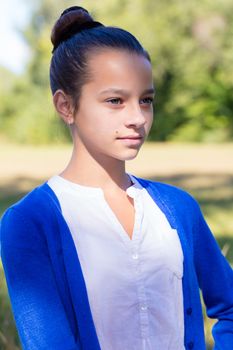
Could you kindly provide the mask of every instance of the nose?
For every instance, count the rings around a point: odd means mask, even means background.
[[[128,109],[127,114],[128,116],[125,123],[127,127],[133,127],[138,128],[142,127],[146,123],[147,119],[145,115],[145,111],[144,111],[139,107],[141,106],[137,104],[136,106],[130,106],[132,107]]]

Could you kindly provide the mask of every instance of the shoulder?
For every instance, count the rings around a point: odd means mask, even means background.
[[[17,232],[20,236],[20,232],[25,231],[35,232],[39,230],[38,229],[53,222],[54,214],[55,211],[60,209],[59,201],[56,196],[47,183],[43,183],[43,184],[33,189],[23,197],[17,202],[11,205],[4,213],[0,221],[0,235],[1,242],[4,238],[6,234],[8,238],[10,234],[9,232],[14,232],[15,236]]]
[[[144,179],[136,178],[141,184],[148,192],[154,201],[159,207],[163,212],[169,221],[172,227],[178,228],[179,233],[183,232],[186,238],[189,242],[193,242],[193,237],[194,231],[197,238],[201,236],[198,234],[203,234],[204,231],[206,233],[205,222],[200,206],[196,199],[188,192],[178,187],[168,184],[150,180]],[[182,230],[179,229],[182,227]]]
[[[175,213],[180,216],[184,217],[187,216],[192,217],[197,215],[199,216],[201,210],[199,204],[195,198],[188,192],[183,189],[173,185],[156,181],[135,177],[138,181],[148,192],[154,201],[158,204],[160,208],[167,208],[171,212]]]
[[[158,195],[162,198],[171,200],[172,201],[178,201],[191,202],[196,203],[196,200],[190,193],[179,187],[169,184],[151,180],[137,177],[135,177],[144,188],[158,196]]]
[[[40,210],[44,210],[49,209],[51,203],[52,201],[55,205],[59,206],[59,202],[55,194],[52,190],[47,184],[48,183],[44,183],[39,186],[33,189],[24,196],[18,201],[14,203],[7,209],[3,215],[4,216],[8,212],[14,210],[12,211],[17,211],[21,213],[22,214],[27,213],[28,217],[32,212],[35,216]]]

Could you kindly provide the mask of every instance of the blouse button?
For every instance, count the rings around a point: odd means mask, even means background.
[[[142,312],[143,311],[147,310],[147,306],[146,305],[142,305],[141,308]]]
[[[132,255],[132,258],[135,260],[139,259],[138,258],[138,253],[137,255],[136,253]]]
[[[191,315],[192,313],[192,308],[187,308],[186,311],[187,315]]]

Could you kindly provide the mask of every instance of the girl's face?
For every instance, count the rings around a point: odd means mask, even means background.
[[[129,160],[135,157],[149,132],[153,119],[153,108],[152,103],[154,94],[153,89],[153,82],[151,65],[149,61],[145,58],[136,54],[131,54],[125,51],[108,50],[104,50],[96,54],[92,54],[88,62],[88,65],[91,76],[90,82],[86,83],[83,87],[79,103],[79,108],[74,117],[73,136],[76,147],[81,146],[95,157],[108,157],[120,160]]]

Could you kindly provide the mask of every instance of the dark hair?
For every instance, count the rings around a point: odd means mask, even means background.
[[[99,22],[94,21],[86,9],[78,6],[74,6],[65,10],[55,24],[52,30],[51,40],[54,45],[50,68],[50,84],[53,95],[57,89],[61,89],[71,97],[74,103],[75,109],[78,109],[78,104],[81,93],[82,86],[90,79],[88,68],[88,60],[90,53],[109,48],[116,49],[120,49],[143,56],[150,61],[150,56],[133,35],[127,31],[117,27],[105,26]]]

